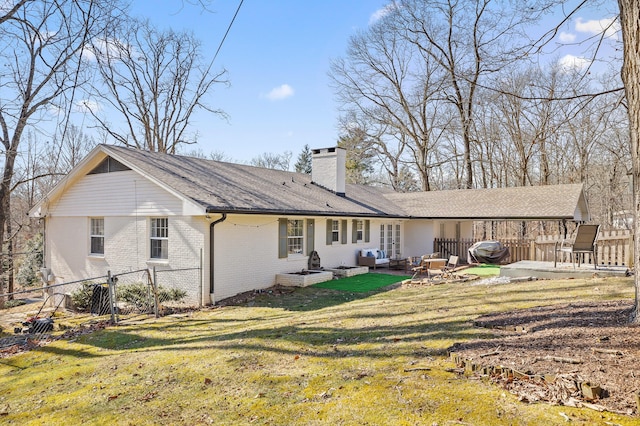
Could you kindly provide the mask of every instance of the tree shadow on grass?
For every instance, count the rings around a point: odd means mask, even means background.
[[[245,351],[249,354],[273,353],[294,356],[301,353],[310,356],[325,358],[341,358],[347,356],[358,356],[383,359],[401,356],[416,356],[416,349],[421,347],[429,341],[467,340],[480,337],[478,333],[473,331],[468,321],[459,319],[449,319],[432,323],[420,322],[410,324],[368,325],[352,328],[333,327],[329,325],[310,325],[303,321],[293,325],[270,326],[257,324],[250,328],[239,330],[220,330],[208,332],[204,329],[197,333],[182,333],[178,330],[164,333],[166,338],[146,337],[146,331],[137,328],[121,329],[104,329],[90,338],[83,339],[82,343],[103,349],[117,351],[150,352],[166,351],[193,352],[211,350],[228,350]],[[88,355],[84,351],[70,350],[58,347],[41,347],[38,351],[82,358],[89,356],[104,356],[108,355]],[[429,355],[444,355],[446,350],[444,345],[436,345]],[[154,331],[162,331],[163,327],[154,327]]]

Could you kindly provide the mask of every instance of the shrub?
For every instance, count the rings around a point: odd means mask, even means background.
[[[117,292],[116,297],[118,301],[126,302],[139,308],[148,306],[153,303],[153,297],[148,285],[139,281],[138,283],[117,285],[116,290]],[[90,310],[91,306],[94,284],[89,282],[83,282],[80,288],[71,293],[71,298],[74,306],[77,311],[85,312]],[[158,299],[163,302],[172,301],[180,301],[187,295],[186,291],[173,288],[169,289],[161,287],[158,288]]]
[[[153,297],[151,290],[148,284],[139,282],[131,284],[118,285],[117,290],[117,299],[120,301],[124,301],[132,304],[136,306],[144,306],[152,303]],[[187,295],[186,291],[173,288],[169,289],[161,287],[158,287],[158,299],[163,302],[172,301],[180,301]]]
[[[26,301],[22,299],[16,299],[12,300],[9,300],[4,303],[4,308],[7,309],[18,306],[21,306],[26,304]]]
[[[91,306],[94,284],[89,282],[83,282],[79,288],[71,293],[71,299],[74,307],[76,311],[84,312],[89,311]]]

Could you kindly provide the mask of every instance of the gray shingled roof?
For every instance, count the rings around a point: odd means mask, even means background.
[[[385,191],[377,188],[354,185],[347,185],[346,196],[342,197],[313,183],[310,175],[190,157],[149,152],[121,147],[105,145],[103,150],[116,159],[154,178],[204,207],[210,212],[271,213],[281,214],[359,216],[402,217],[407,216],[402,209],[382,196]]]
[[[402,205],[407,214],[413,217],[470,219],[482,218],[487,219],[573,219],[578,208],[586,208],[582,184],[556,185],[485,189],[437,191],[410,193],[397,193],[386,195],[387,199]]]
[[[398,193],[382,188],[360,185],[346,185],[346,197],[341,197],[313,183],[310,175],[262,168],[251,166],[176,155],[170,155],[108,145],[102,145],[103,151],[117,160],[152,177],[204,207],[209,212],[223,212],[306,215],[365,216],[379,217],[453,219],[572,219],[579,204],[584,202],[581,184],[491,189]]]

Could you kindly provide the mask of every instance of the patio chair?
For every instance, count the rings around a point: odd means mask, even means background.
[[[597,269],[597,246],[596,241],[599,231],[600,225],[593,225],[579,224],[576,229],[574,238],[571,240],[564,240],[556,242],[554,253],[554,267],[557,267],[558,257],[560,257],[560,262],[563,262],[565,254],[569,254],[575,270],[576,258],[579,268],[581,261],[581,255],[588,253],[592,255],[592,260],[594,265],[594,269]]]
[[[445,279],[453,277],[453,275],[458,265],[459,261],[459,256],[452,255],[440,268],[436,269],[429,269],[429,275],[434,278],[436,277],[440,278]]]
[[[412,277],[412,281],[422,275],[426,275],[427,278],[429,278],[429,268],[433,265],[434,261],[433,259],[437,259],[439,255],[439,252],[434,252],[436,253],[427,254],[420,257],[418,262],[414,264],[412,261],[413,266],[411,269],[414,273]]]

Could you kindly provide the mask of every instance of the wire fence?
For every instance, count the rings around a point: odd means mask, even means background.
[[[59,337],[72,330],[76,330],[102,323],[119,323],[143,316],[159,316],[202,307],[202,266],[197,267],[177,269],[144,269],[111,274],[58,284],[24,288],[10,293],[0,294],[0,351],[16,346],[18,347]]]

